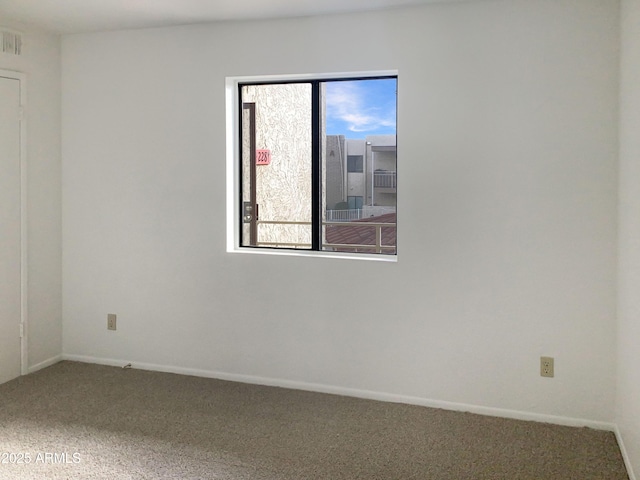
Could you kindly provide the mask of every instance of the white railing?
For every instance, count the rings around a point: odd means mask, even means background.
[[[363,205],[362,209],[338,210],[326,210],[326,221],[348,221],[359,220],[365,218],[373,217],[396,212],[396,206],[381,206],[373,205],[375,206]]]
[[[397,188],[396,176],[396,172],[385,172],[375,171],[374,174],[374,187],[381,188],[393,188],[393,189]]]
[[[347,221],[358,220],[363,218],[363,209],[351,209],[347,210],[326,210],[326,217],[327,221]]]

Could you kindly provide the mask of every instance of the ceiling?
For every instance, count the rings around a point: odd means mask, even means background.
[[[365,11],[411,5],[431,3],[444,0],[0,0],[0,26],[18,23],[55,33],[63,34],[203,23],[219,21],[295,17],[325,14]]]

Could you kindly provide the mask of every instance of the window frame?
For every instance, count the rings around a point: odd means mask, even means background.
[[[225,78],[226,115],[226,214],[227,252],[234,253],[267,254],[369,260],[388,262],[397,262],[398,248],[393,256],[373,253],[334,252],[322,249],[321,241],[322,213],[321,185],[322,179],[322,163],[320,157],[320,136],[312,134],[312,156],[314,156],[312,174],[312,217],[317,221],[312,221],[312,249],[273,248],[266,246],[243,246],[241,212],[242,204],[241,133],[242,127],[241,116],[242,108],[241,85],[259,85],[295,83],[308,83],[312,85],[312,129],[320,132],[320,106],[319,84],[328,81],[346,81],[369,80],[380,78],[395,78],[399,84],[399,74],[397,70],[385,70],[364,72],[317,74],[241,76]],[[395,108],[398,110],[398,101]],[[396,226],[396,239],[398,234]]]

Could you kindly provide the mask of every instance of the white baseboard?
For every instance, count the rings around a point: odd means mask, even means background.
[[[46,360],[35,365],[31,366],[28,367],[28,372],[29,374],[50,366],[55,364],[63,360],[63,356],[61,355],[57,355],[55,356],[50,358]]]
[[[197,369],[186,368],[145,363],[131,362],[125,360],[111,359],[69,354],[63,354],[63,359],[72,361],[122,367],[131,363],[133,368],[147,370],[218,379],[237,382],[294,389],[354,397],[388,402],[409,404],[441,409],[474,413],[483,415],[577,427],[586,427],[615,432],[617,426],[612,423],[575,418],[496,408],[473,405],[379,392],[312,383],[292,381],[288,380]]]
[[[633,466],[632,464],[626,448],[624,442],[623,437],[616,423],[614,430],[616,437],[627,471],[630,480],[638,480],[634,473]]]

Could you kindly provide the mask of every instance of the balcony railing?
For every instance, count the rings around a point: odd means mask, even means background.
[[[353,221],[396,212],[396,206],[382,206],[374,205],[376,206],[365,205],[360,209],[338,210],[326,210],[326,221],[330,222],[333,221]]]
[[[331,243],[324,241],[322,245],[322,250],[331,250],[341,252],[382,253],[395,254],[396,250],[395,239],[395,231],[393,236],[394,244],[383,244],[383,228],[391,228],[395,229],[397,223],[379,222],[327,221],[322,223],[326,234],[329,228],[346,228],[350,227],[353,229],[375,229],[375,240],[371,243]],[[292,248],[310,248],[312,244],[306,243],[302,243],[282,241],[257,241],[257,246],[279,247]],[[257,225],[273,225],[310,226],[311,222],[281,221],[264,221],[258,220]]]
[[[363,209],[351,209],[347,210],[326,210],[326,217],[327,221],[347,221],[358,220],[363,218]]]
[[[374,187],[379,188],[384,188],[397,189],[397,179],[396,172],[392,171],[374,171]]]

